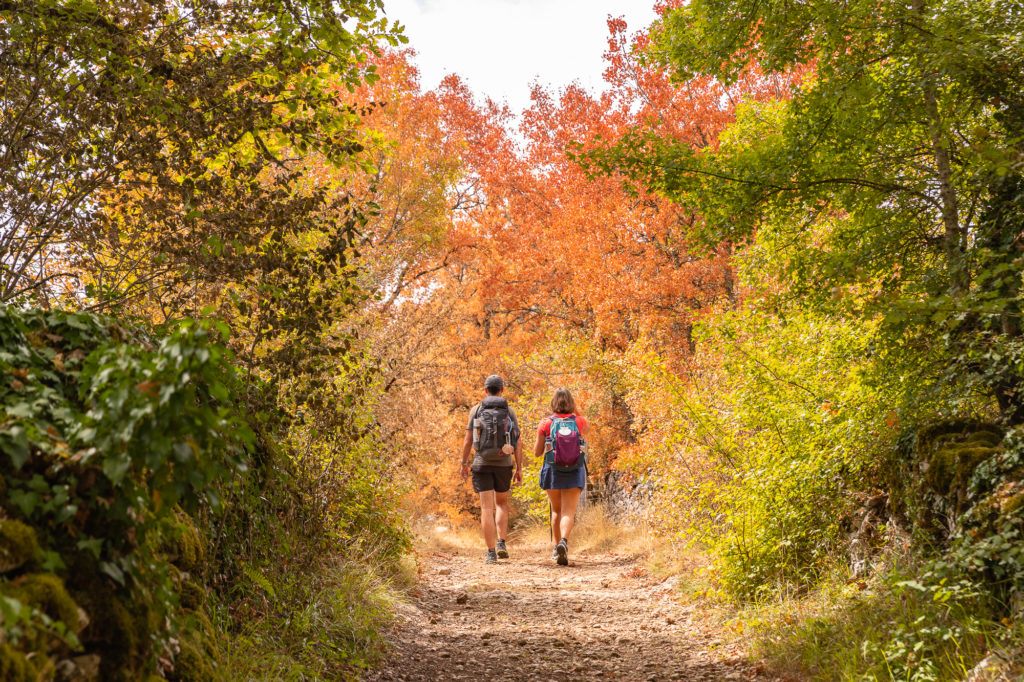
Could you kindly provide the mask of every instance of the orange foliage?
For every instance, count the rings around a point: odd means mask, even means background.
[[[596,96],[574,85],[557,94],[535,86],[532,106],[519,117],[491,102],[478,103],[463,82],[451,75],[434,92],[422,92],[407,53],[388,54],[379,61],[383,79],[372,87],[373,98],[386,102],[367,119],[382,142],[376,161],[380,170],[370,191],[382,209],[368,227],[363,255],[379,299],[374,310],[388,314],[369,331],[385,364],[386,399],[380,415],[381,425],[408,466],[419,510],[453,515],[473,505],[469,487],[458,480],[456,470],[468,410],[480,397],[483,378],[494,371],[504,374],[523,423],[527,450],[552,388],[570,385],[595,423],[596,460],[602,468],[613,466],[616,453],[637,438],[620,371],[628,350],[647,346],[680,367],[691,354],[693,320],[735,302],[736,293],[727,244],[713,255],[694,253],[686,239],[688,228],[701,219],[699,209],[680,207],[613,177],[590,178],[571,158],[571,150],[643,127],[699,147],[716,144],[718,135],[731,120],[737,96],[764,97],[787,85],[754,74],[730,90],[706,79],[673,86],[666,74],[635,62],[622,20],[609,20],[608,92]]]

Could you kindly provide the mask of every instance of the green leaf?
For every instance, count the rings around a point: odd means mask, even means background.
[[[88,539],[80,539],[76,545],[78,549],[85,549],[89,551],[97,558],[99,558],[101,553],[104,540],[101,538],[90,538]]]

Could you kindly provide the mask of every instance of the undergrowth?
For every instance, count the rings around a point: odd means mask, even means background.
[[[394,613],[390,585],[402,579],[401,560],[410,543],[396,506],[397,494],[384,459],[372,456],[379,442],[368,415],[376,392],[354,360],[351,376],[339,371],[314,394],[324,406],[318,413],[306,390],[303,403],[268,382],[240,374],[222,340],[228,333],[223,325],[188,322],[168,331],[129,328],[109,318],[81,313],[23,310],[0,306],[0,371],[11,378],[0,390],[0,679],[6,680],[53,680],[58,667],[86,679],[78,667],[90,659],[104,680],[166,679],[175,682],[210,682],[239,679],[341,679],[373,663],[382,649],[381,632]],[[335,409],[337,394],[350,396],[346,411]]]
[[[802,597],[747,606],[739,611],[736,620],[740,628],[750,631],[754,639],[754,654],[779,671],[797,672],[813,680],[902,680],[922,682],[966,679],[971,669],[991,651],[1012,651],[1022,637],[1021,626],[1009,620],[997,621],[990,606],[981,598],[960,599],[946,592],[925,589],[909,576],[917,572],[907,567],[871,581],[843,580],[837,576]]]
[[[372,558],[353,558],[335,555],[325,557],[300,572],[278,566],[246,566],[243,570],[248,580],[239,599],[231,609],[223,608],[217,615],[218,622],[226,627],[240,627],[237,634],[228,642],[224,656],[225,666],[239,680],[309,680],[354,678],[359,671],[376,663],[386,648],[381,632],[391,624],[398,594],[395,588],[408,582],[409,576],[400,572],[379,575],[371,569]]]

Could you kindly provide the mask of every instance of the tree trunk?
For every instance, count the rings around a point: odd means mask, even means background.
[[[959,220],[958,200],[952,179],[951,154],[947,144],[938,103],[937,89],[934,77],[927,67],[921,69],[921,76],[924,80],[924,103],[930,131],[932,152],[939,188],[940,212],[944,228],[943,243],[951,287],[954,291],[966,291],[969,284],[969,273],[964,262],[965,234]],[[924,0],[913,0],[912,7],[915,13],[923,16],[924,8]]]

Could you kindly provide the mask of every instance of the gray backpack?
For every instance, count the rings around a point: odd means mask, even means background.
[[[509,411],[507,400],[499,396],[488,396],[480,404],[474,417],[474,448],[476,452],[485,462],[489,461],[499,463],[506,461],[503,452],[503,446],[508,445],[514,447],[518,441],[519,433]]]

